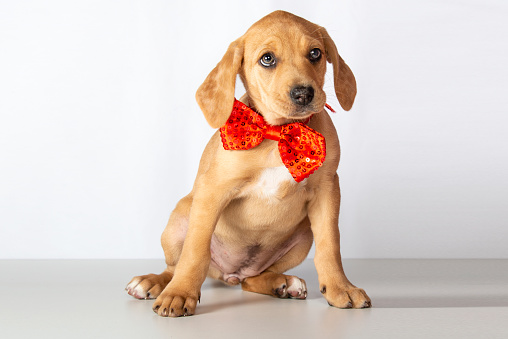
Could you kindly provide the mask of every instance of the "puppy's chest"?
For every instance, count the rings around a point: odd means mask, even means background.
[[[306,179],[302,182],[298,183],[294,180],[286,167],[282,166],[274,167],[265,168],[251,185],[247,186],[242,195],[254,197],[273,203],[279,202],[296,194],[298,198],[304,198],[303,194],[306,186]]]

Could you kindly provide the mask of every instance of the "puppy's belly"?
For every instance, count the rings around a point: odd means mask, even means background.
[[[306,188],[306,182],[296,183],[284,166],[265,169],[260,175],[257,180],[244,190],[239,198],[230,203],[224,211],[219,221],[211,243],[212,266],[222,273],[224,281],[233,284],[237,283],[248,277],[258,275],[276,262],[307,235],[307,229],[298,227],[306,215],[305,205],[309,193]]]
[[[238,284],[246,278],[258,275],[264,271],[276,262],[292,249],[297,243],[303,240],[304,232],[300,231],[295,233],[288,239],[275,247],[267,246],[263,244],[256,243],[242,247],[238,247],[233,244],[225,243],[215,235],[212,237],[211,248],[211,267],[218,269],[222,274],[222,278],[226,283],[233,284]]]

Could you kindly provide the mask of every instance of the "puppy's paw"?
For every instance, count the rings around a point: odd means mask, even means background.
[[[171,289],[168,291],[164,290],[159,296],[154,303],[152,308],[154,312],[161,316],[166,317],[172,317],[189,316],[194,314],[196,307],[197,303],[200,299],[200,293],[198,292],[197,294],[185,292],[176,292]]]
[[[289,276],[281,275],[280,281],[277,282],[273,291],[273,295],[280,298],[306,299],[307,295],[307,289],[305,281],[295,276]]]
[[[353,285],[343,288],[335,286],[329,286],[321,285],[321,292],[325,297],[329,305],[340,308],[369,308],[372,307],[371,300],[363,289],[352,286]]]
[[[167,272],[165,272],[159,275],[155,274],[151,274],[140,276],[134,277],[125,288],[128,294],[138,299],[154,299],[158,297],[164,289],[171,279],[171,275]]]

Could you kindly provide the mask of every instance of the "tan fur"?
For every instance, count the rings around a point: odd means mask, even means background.
[[[302,183],[283,181],[268,198],[263,191],[262,176],[272,173],[265,170],[282,166],[276,142],[268,139],[249,151],[224,151],[218,131],[210,140],[202,156],[196,180],[191,193],[180,201],[173,212],[161,239],[168,269],[158,279],[156,275],[135,277],[128,286],[129,294],[156,299],[153,310],[162,316],[193,315],[200,296],[200,288],[207,275],[222,280],[222,272],[211,264],[211,249],[212,237],[216,237],[232,253],[244,253],[254,244],[270,255],[277,256],[279,249],[289,246],[290,250],[259,275],[248,277],[242,281],[234,279],[226,281],[231,284],[241,283],[244,290],[278,296],[293,296],[279,291],[291,280],[301,287],[306,283],[298,278],[282,275],[285,271],[301,263],[306,257],[314,239],[316,246],[315,263],[319,278],[320,289],[330,305],[342,308],[359,308],[370,307],[370,300],[366,293],[349,282],[344,273],[341,261],[338,224],[340,193],[337,171],[340,149],[336,131],[328,114],[324,109],[326,98],[323,88],[327,61],[333,64],[336,95],[344,109],[349,110],[354,102],[356,87],[354,75],[339,55],[335,45],[325,29],[289,13],[277,11],[258,21],[241,37],[231,44],[223,58],[197,91],[196,98],[207,120],[216,129],[225,123],[232,110],[236,75],[240,75],[247,92],[241,99],[262,114],[268,123],[275,125],[306,119],[312,115],[309,126],[325,136],[327,149],[327,155],[323,166]],[[301,84],[315,88],[314,100],[304,110],[299,109],[291,101],[288,94],[292,87]],[[277,65],[270,70],[259,65],[259,60],[265,52],[273,52],[277,58]],[[314,48],[319,48],[323,54],[322,60],[314,64],[309,61],[307,53]],[[162,291],[160,287],[168,284]]]

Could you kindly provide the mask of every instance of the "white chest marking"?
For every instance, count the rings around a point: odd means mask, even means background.
[[[266,168],[261,174],[253,190],[259,195],[265,198],[270,198],[275,197],[281,185],[289,181],[291,183],[297,184],[294,180],[286,167],[282,166],[278,167]]]

